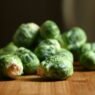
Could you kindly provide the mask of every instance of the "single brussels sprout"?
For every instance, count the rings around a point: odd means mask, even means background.
[[[41,46],[44,45],[50,45],[55,46],[58,51],[59,49],[60,51],[61,47],[59,43],[56,39],[47,39],[42,41],[41,41],[39,45]]]
[[[10,52],[14,52],[19,48],[12,42],[10,42],[7,46],[6,45],[4,49],[7,53],[7,51]]]
[[[18,48],[13,42],[10,42],[9,44],[4,47],[5,48],[0,49],[0,55],[5,54],[7,54],[15,52]]]
[[[81,51],[79,51],[81,46],[86,42],[87,38],[87,37],[84,30],[78,27],[75,27],[71,29],[67,32],[63,33],[62,37],[63,39],[65,48],[66,48],[71,51],[74,55],[74,59],[77,60],[79,56],[79,52]]]
[[[38,46],[35,50],[36,51],[34,51],[36,55],[37,55],[40,60],[41,61],[48,57],[57,53],[57,51],[56,47],[55,47],[51,45],[40,45],[42,46]]]
[[[73,74],[73,65],[71,61],[69,60],[67,59],[69,58],[65,58],[70,56],[65,56],[57,55],[58,54],[51,56],[46,59],[43,61],[41,63],[37,71],[38,75],[42,76],[41,77],[55,80],[67,79],[69,77]]]
[[[40,29],[40,33],[43,38],[54,38],[55,39],[59,36],[60,32],[60,31],[56,23],[50,20],[45,21],[43,24],[42,24]]]
[[[66,59],[73,63],[73,54],[69,51],[66,49],[63,48],[58,51],[60,52],[57,52],[57,56],[58,55],[65,57],[66,57]]]
[[[72,50],[72,49],[81,47],[86,41],[87,39],[87,37],[84,30],[78,27],[75,27],[71,29],[67,32],[63,33],[62,37],[64,42],[67,49]]]
[[[91,51],[90,50],[94,52],[95,52],[95,43],[85,43],[81,48],[81,53],[83,53],[87,51]]]
[[[0,56],[0,71],[3,77],[7,77],[12,79],[16,79],[18,75],[19,76],[23,74],[23,66],[21,61],[19,57],[13,54],[8,54]]]
[[[35,50],[34,53],[35,51],[35,53],[41,61],[50,56],[55,54],[61,49],[60,45],[56,40],[52,39],[48,39],[43,41],[42,41]]]
[[[41,37],[45,39],[50,39],[48,38],[53,39],[54,39],[58,40],[62,47],[63,41],[61,35],[60,30],[58,26],[55,22],[51,20],[48,20],[46,21],[41,25],[40,32]]]
[[[36,71],[39,65],[39,60],[35,54],[31,51],[23,47],[21,47],[17,50],[16,54],[19,56],[23,63],[24,70],[24,74],[32,74],[36,73]]]
[[[94,52],[90,50],[88,51],[87,51],[80,56],[80,64],[85,68],[89,70],[95,70],[95,52]]]
[[[37,24],[33,23],[27,23],[25,24],[21,24],[20,27],[19,27],[14,35],[13,40],[14,43],[18,46],[30,47],[34,40],[35,40],[39,30],[39,26]]]

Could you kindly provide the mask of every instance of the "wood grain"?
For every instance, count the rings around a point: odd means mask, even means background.
[[[73,76],[66,80],[60,81],[48,81],[41,79],[37,76],[22,76],[15,80],[1,80],[0,83],[0,95],[95,95],[95,72],[93,71],[87,71],[79,70],[75,70],[75,72]]]

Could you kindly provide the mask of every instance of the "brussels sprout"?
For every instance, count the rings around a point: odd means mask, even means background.
[[[55,38],[56,39],[60,33],[60,31],[56,23],[50,20],[45,21],[43,24],[42,24],[40,29],[40,33],[43,38]]]
[[[14,79],[18,76],[22,74],[23,74],[23,66],[21,61],[19,57],[15,55],[11,54],[8,54],[0,56],[0,71],[2,75],[2,76],[12,78],[10,79]]]
[[[23,47],[20,47],[17,51],[16,53],[21,59],[23,63],[24,70],[24,74],[34,74],[36,71],[39,65],[39,60],[35,54],[31,51]]]
[[[58,51],[60,52],[57,52],[57,56],[58,55],[65,57],[66,57],[66,59],[73,63],[73,54],[69,51],[66,49],[63,48]]]
[[[41,46],[44,45],[51,45],[55,47],[56,47],[57,50],[60,50],[61,48],[60,44],[59,43],[56,39],[48,39],[41,41],[39,45]]]
[[[13,40],[14,43],[18,46],[30,47],[30,46],[36,38],[37,35],[39,30],[39,26],[37,24],[33,23],[28,23],[24,24],[21,24],[20,27],[19,27],[14,35]]]
[[[5,48],[0,49],[0,55],[5,54],[7,54],[15,52],[18,48],[13,42],[10,42],[9,44],[4,47]]]
[[[91,51],[90,50],[94,52],[95,52],[95,43],[85,43],[81,48],[81,53],[83,53],[87,51]]]
[[[19,48],[12,42],[10,42],[6,47],[5,45],[4,51],[9,52],[14,52]]]
[[[90,50],[88,51],[87,51],[80,56],[80,64],[85,68],[91,70],[95,70],[95,52],[94,52]]]
[[[65,56],[57,55],[58,54],[51,56],[46,59],[43,61],[41,63],[37,71],[38,75],[42,76],[44,78],[52,79],[56,80],[59,79],[57,80],[64,79],[65,79],[69,77],[73,74],[73,65],[71,61],[69,60],[68,59],[69,56]]]
[[[40,30],[40,34],[42,38],[47,39],[48,38],[49,39],[50,38],[55,39],[59,41],[62,47],[63,41],[61,35],[60,30],[56,23],[54,21],[48,20],[44,22],[41,26]]]
[[[55,47],[51,45],[42,45],[38,47],[37,47],[34,52],[35,52],[35,53],[38,57],[40,60],[41,61],[50,56],[56,54],[57,51]]]
[[[87,37],[84,30],[78,27],[75,27],[71,29],[67,32],[65,34],[64,32],[62,36],[64,43],[65,48],[66,48],[71,51],[74,55],[75,60],[77,60],[79,55],[80,50],[79,52],[81,46],[86,42],[87,38]]]
[[[35,53],[41,61],[50,56],[55,54],[61,49],[60,45],[56,40],[52,39],[48,39],[43,41],[42,41],[35,50],[34,53],[35,51]]]
[[[75,27],[71,29],[67,32],[65,33],[63,33],[62,38],[63,36],[63,40],[65,44],[67,49],[72,50],[72,49],[81,47],[86,41],[87,39],[87,37],[84,30],[78,27]]]

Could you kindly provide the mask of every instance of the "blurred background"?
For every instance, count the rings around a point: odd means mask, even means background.
[[[49,19],[53,20],[57,23],[60,28],[60,29],[62,32],[66,31],[66,29],[76,26],[79,26],[86,30],[88,37],[89,41],[95,41],[95,0],[1,0],[0,3],[0,47],[2,47],[8,43],[10,41],[11,41],[13,35],[16,30],[21,23],[32,22],[34,22],[40,25],[46,20]]]

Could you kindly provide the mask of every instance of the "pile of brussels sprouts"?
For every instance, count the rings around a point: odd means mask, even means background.
[[[7,45],[3,48],[0,49],[0,76],[2,76],[4,78],[8,78],[15,79],[19,76],[24,75],[29,75],[38,74],[36,75],[43,77],[41,78],[56,80],[66,79],[74,74],[74,63],[75,61],[79,61],[80,65],[87,69],[91,70],[95,70],[95,43],[88,43],[87,40],[87,36],[85,32],[82,28],[78,27],[74,27],[65,32],[60,32],[60,30],[58,26],[54,21],[48,20],[47,20],[40,26],[35,23],[32,22],[30,23],[21,24],[18,28],[13,36],[13,40]]]

